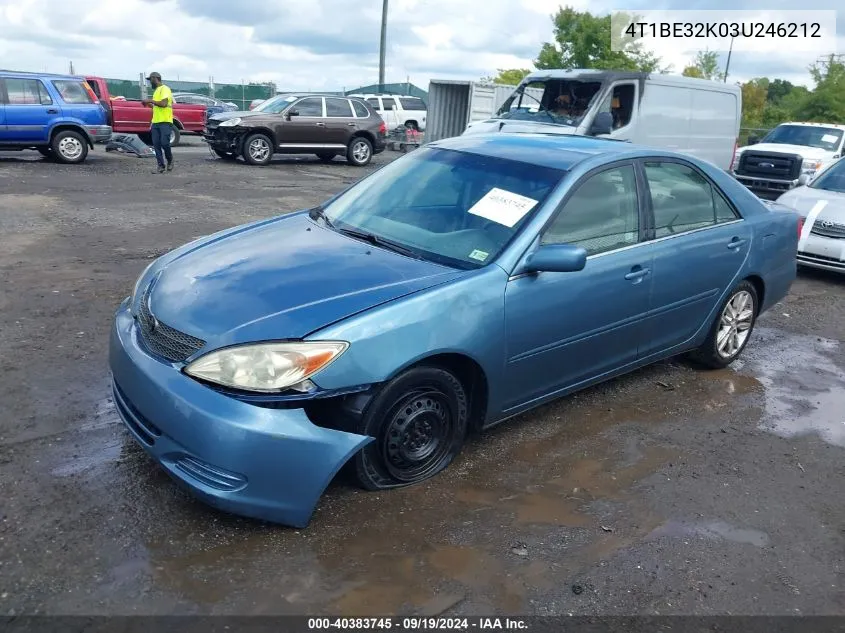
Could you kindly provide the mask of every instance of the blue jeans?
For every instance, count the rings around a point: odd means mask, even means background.
[[[165,157],[169,165],[173,160],[170,142],[170,138],[172,130],[172,124],[168,123],[154,123],[151,127],[151,132],[152,142],[156,157],[157,162],[160,167],[165,167]]]

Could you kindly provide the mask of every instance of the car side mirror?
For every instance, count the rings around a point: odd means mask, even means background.
[[[590,129],[590,134],[592,135],[611,134],[613,127],[613,117],[611,113],[607,112],[600,112],[597,113]]]
[[[290,109],[287,113],[286,115],[286,119],[289,120],[294,116],[299,116],[299,114],[298,110],[294,109]]]
[[[587,252],[583,247],[571,244],[550,244],[540,246],[526,261],[523,272],[576,272],[581,270],[586,266]]]
[[[807,174],[801,174],[798,179],[798,185],[801,186],[805,186],[809,183],[810,179],[809,175]]]
[[[747,145],[754,145],[759,143],[760,141],[760,137],[756,136],[749,136],[748,140]]]

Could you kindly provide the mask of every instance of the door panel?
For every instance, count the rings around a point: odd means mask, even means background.
[[[291,116],[289,120],[285,120],[284,115],[279,115],[280,121],[276,128],[277,141],[280,146],[302,146],[306,148],[315,145],[321,145],[326,143],[326,126],[323,114],[323,107],[322,98],[316,97],[309,97],[297,101],[292,107],[300,113],[296,116]]]
[[[570,273],[543,272],[518,276],[508,282],[505,298],[508,392],[505,399],[507,410],[599,376],[637,360],[642,324],[648,309],[652,266],[650,245],[642,244],[641,215],[634,166],[622,164],[588,176],[574,190],[541,237],[540,244],[570,243],[584,247],[589,254],[584,270]]]
[[[644,333],[646,344],[641,352],[645,355],[670,349],[688,342],[702,327],[727,290],[734,285],[750,251],[752,231],[747,222],[740,219],[726,199],[712,183],[688,164],[678,161],[644,162],[647,187],[652,201],[656,239],[653,244],[654,254],[654,274],[651,306]]]
[[[326,143],[342,145],[346,146],[352,135],[359,127],[358,121],[353,115],[352,104],[346,99],[326,97]]]
[[[41,81],[33,79],[5,78],[8,101],[5,108],[6,139],[11,142],[46,142],[49,138],[49,133],[53,120],[60,118],[62,113],[60,105],[55,104],[46,87]]]

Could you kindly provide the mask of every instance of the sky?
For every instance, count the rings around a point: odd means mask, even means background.
[[[379,44],[382,0],[236,0],[0,0],[0,68],[36,71],[67,72],[71,60],[77,73],[131,79],[156,69],[164,78],[200,81],[213,77],[216,83],[239,83],[243,81],[274,81],[279,90],[330,91],[355,88],[378,82]],[[411,82],[425,89],[431,79],[476,79],[495,74],[498,68],[530,68],[542,44],[553,39],[551,16],[562,3],[558,0],[389,0],[386,82]],[[813,87],[807,68],[819,53],[795,51],[786,44],[776,52],[735,51],[731,59],[729,81],[742,81],[761,76],[778,77]],[[598,14],[616,10],[697,9],[792,10],[796,3],[778,0],[569,0],[568,6]],[[696,52],[681,50],[676,46],[664,46],[656,51],[678,74]],[[837,34],[838,51],[845,53],[845,10],[838,14]],[[802,9],[835,9],[840,0],[807,0]]]

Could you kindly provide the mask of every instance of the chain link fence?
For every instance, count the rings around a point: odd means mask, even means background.
[[[233,84],[229,83],[203,82],[172,80],[165,77],[164,80],[173,92],[184,92],[213,97],[222,101],[233,103],[240,109],[244,110],[248,109],[251,102],[257,99],[266,99],[276,94],[276,86],[271,83],[262,84],[250,83]],[[148,90],[145,80],[141,74],[138,79],[133,80],[106,78],[109,93],[114,96],[120,96],[130,99],[140,99],[145,97]]]

